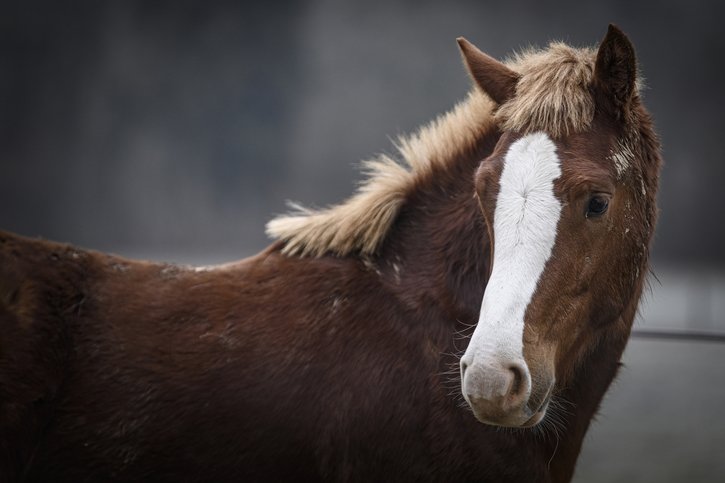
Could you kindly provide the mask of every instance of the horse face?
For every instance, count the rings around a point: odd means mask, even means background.
[[[561,176],[562,169],[556,146],[544,132],[519,137],[505,135],[493,156],[484,162],[477,175],[477,190],[492,243],[492,269],[483,300],[479,321],[461,363],[462,392],[477,418],[484,422],[507,426],[522,426],[537,424],[545,413],[555,378],[551,345],[528,343],[529,361],[524,352],[524,335],[531,340],[533,331],[524,329],[532,323],[526,320],[540,279],[553,251],[563,204],[555,192],[555,183]],[[533,346],[537,354],[530,353]]]
[[[492,243],[492,269],[483,299],[479,322],[461,364],[463,394],[480,421],[507,426],[532,426],[543,420],[557,380],[564,381],[604,328],[621,314],[634,290],[635,278],[631,269],[639,266],[643,234],[636,230],[641,213],[635,213],[633,192],[618,180],[616,169],[607,155],[606,141],[585,142],[587,135],[579,135],[555,141],[544,132],[523,135],[504,133],[494,154],[483,163],[477,174],[477,191]]]
[[[637,289],[639,267],[644,266],[649,235],[645,205],[626,172],[633,161],[633,151],[624,140],[621,111],[634,90],[634,56],[626,37],[611,28],[597,55],[597,69],[590,89],[598,107],[589,128],[580,132],[553,137],[545,131],[504,132],[490,157],[482,162],[476,177],[476,187],[492,246],[491,272],[483,298],[479,321],[461,361],[461,388],[464,396],[479,421],[502,426],[527,427],[541,422],[558,387],[566,386],[582,360],[608,328],[617,324]],[[474,68],[462,45],[471,72],[482,87],[495,91],[491,97],[500,102],[517,90],[505,84],[517,77],[512,71],[490,75],[490,71],[508,68],[487,57],[476,57]]]

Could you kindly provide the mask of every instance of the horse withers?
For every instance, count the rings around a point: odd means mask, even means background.
[[[660,155],[652,123],[640,100],[634,49],[622,31],[611,26],[598,49],[576,49],[559,43],[522,53],[507,63],[497,62],[463,39],[458,42],[475,87],[462,104],[399,143],[400,161],[383,156],[368,162],[369,178],[349,200],[321,211],[303,210],[272,220],[267,231],[278,241],[256,256],[223,266],[200,269],[136,261],[2,232],[0,239],[0,477],[1,481],[570,481],[587,428],[620,364],[645,278],[655,218]]]

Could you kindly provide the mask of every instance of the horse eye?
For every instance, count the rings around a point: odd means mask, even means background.
[[[608,199],[604,197],[600,196],[593,196],[589,201],[586,216],[587,218],[600,216],[606,212],[608,207]]]

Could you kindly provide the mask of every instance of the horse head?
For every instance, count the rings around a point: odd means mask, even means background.
[[[486,55],[464,39],[458,39],[464,60],[476,85],[498,105],[495,116],[501,135],[491,155],[482,161],[475,178],[476,191],[491,243],[491,268],[477,325],[460,363],[462,393],[477,419],[492,425],[527,428],[543,421],[552,399],[575,381],[585,360],[610,341],[627,341],[647,266],[648,248],[656,216],[655,199],[659,149],[649,116],[640,103],[636,61],[632,44],[618,28],[611,25],[598,49],[572,49],[562,44],[552,44],[548,50],[523,56],[505,64]],[[618,365],[618,354],[610,365]]]

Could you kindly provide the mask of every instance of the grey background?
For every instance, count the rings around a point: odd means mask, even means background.
[[[287,198],[320,207],[344,199],[360,179],[356,162],[380,152],[393,152],[390,139],[415,129],[463,98],[470,87],[453,40],[461,34],[495,57],[503,57],[520,48],[559,39],[578,45],[593,45],[601,39],[609,22],[616,22],[634,41],[647,85],[645,100],[656,119],[666,161],[660,192],[661,215],[654,251],[655,279],[644,303],[638,326],[725,330],[725,210],[720,186],[725,178],[723,155],[723,7],[714,2],[678,1],[545,2],[516,0],[493,2],[329,2],[62,2],[48,1],[0,2],[0,228],[135,257],[194,263],[218,262],[245,257],[267,245],[263,223],[284,210]],[[577,481],[710,481],[725,476],[725,423],[718,415],[725,400],[725,347],[711,344],[668,343],[634,340],[625,357],[628,366],[609,395],[585,445]]]

